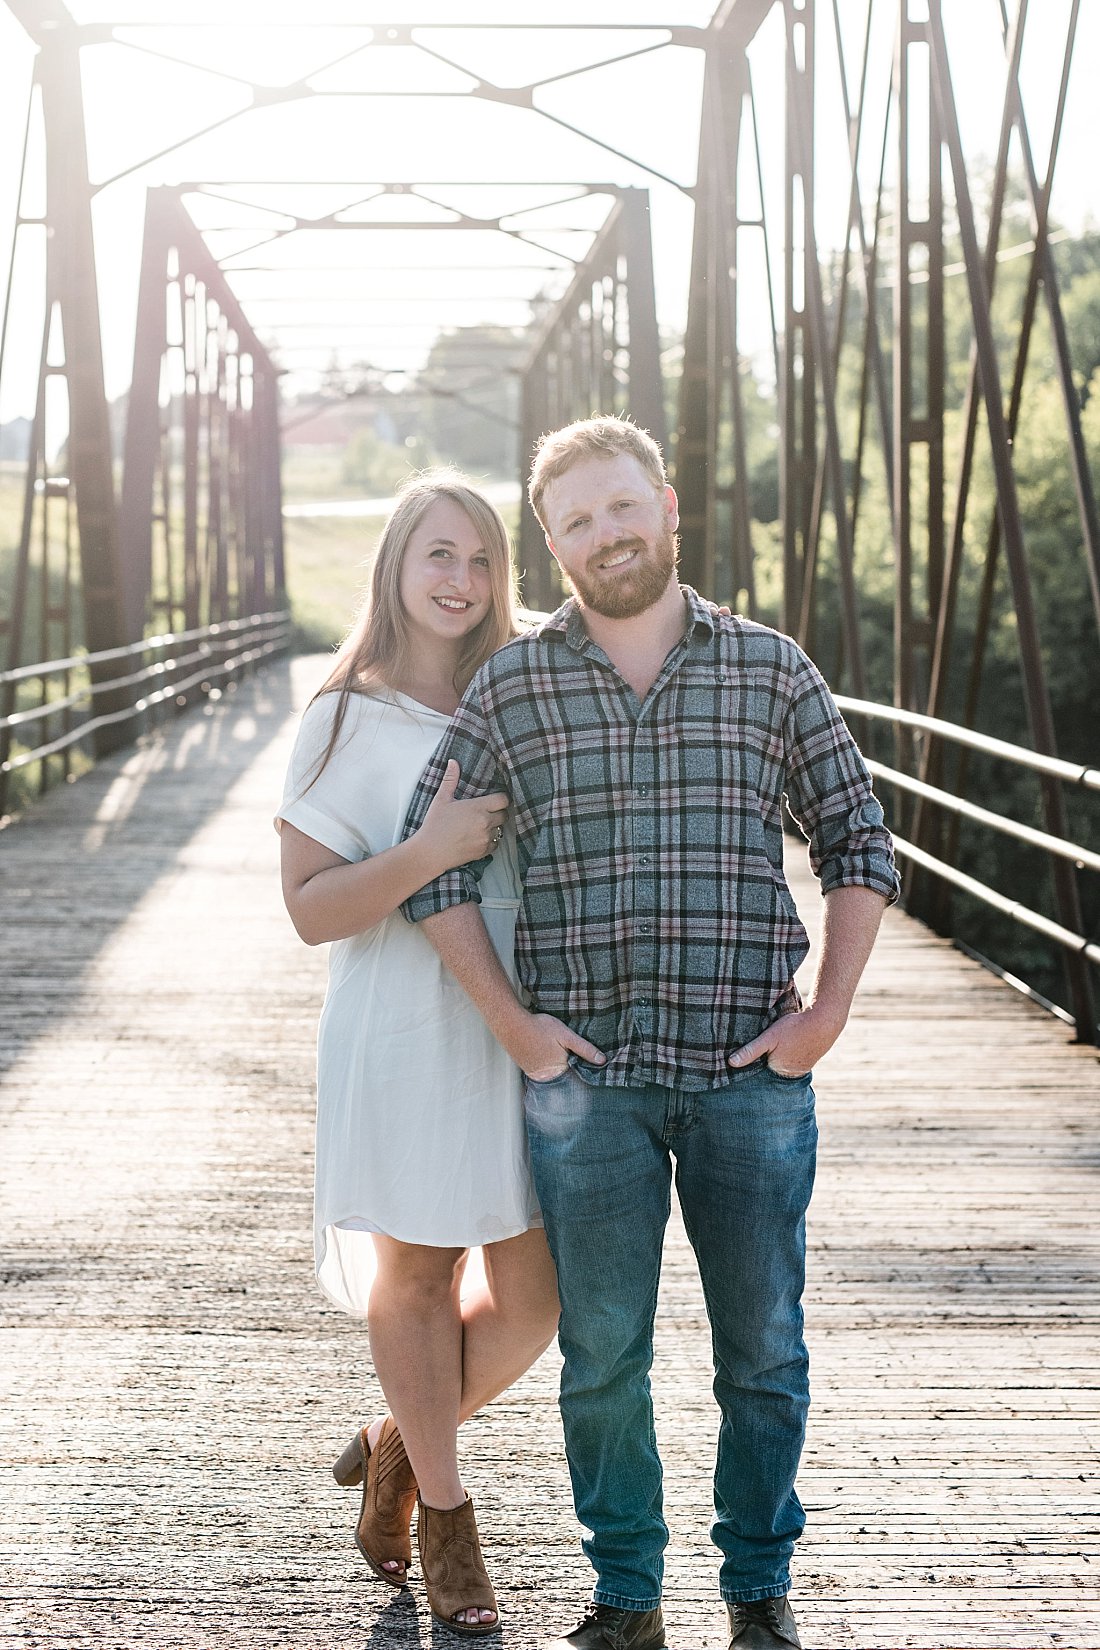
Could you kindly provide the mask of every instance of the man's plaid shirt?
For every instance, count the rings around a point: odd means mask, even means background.
[[[511,796],[523,889],[514,956],[533,1007],[557,1016],[607,1054],[604,1068],[576,1062],[587,1080],[621,1086],[652,1082],[702,1091],[730,1081],[725,1058],[798,1002],[792,979],[809,946],[782,871],[781,797],[809,839],[811,862],[825,892],[846,885],[866,886],[893,900],[899,891],[889,836],[862,759],[818,671],[792,639],[739,617],[717,618],[695,592],[684,586],[689,625],[642,704],[590,637],[572,600],[532,632],[503,647],[477,673],[413,797],[405,835],[420,826],[449,758],[460,763],[459,797],[503,790]],[[403,908],[413,922],[464,901],[477,901],[481,861],[446,873],[413,896]]]

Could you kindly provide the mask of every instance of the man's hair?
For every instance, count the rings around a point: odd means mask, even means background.
[[[660,445],[650,434],[626,418],[600,415],[577,421],[558,430],[544,434],[536,445],[529,478],[529,497],[532,509],[545,531],[548,525],[541,509],[548,484],[564,475],[578,460],[589,457],[612,458],[624,453],[637,459],[656,489],[663,489],[668,483]]]

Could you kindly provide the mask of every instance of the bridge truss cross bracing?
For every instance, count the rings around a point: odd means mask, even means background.
[[[1047,622],[1015,450],[1026,435],[1036,337],[1052,362],[1080,544],[1078,591],[1100,626],[1100,532],[1083,409],[1061,293],[1052,201],[1081,0],[1066,0],[1055,113],[1038,156],[1023,104],[1029,0],[999,7],[1005,92],[988,201],[974,206],[975,180],[963,148],[958,87],[968,67],[953,54],[943,0],[726,0],[701,23],[593,21],[590,52],[571,66],[497,78],[474,67],[478,22],[336,24],[347,31],[329,60],[286,76],[280,85],[241,71],[244,103],[156,153],[89,180],[81,100],[80,50],[113,41],[148,57],[164,56],[147,17],[77,23],[57,0],[9,7],[39,44],[34,105],[45,134],[46,210],[22,208],[16,245],[49,229],[40,373],[8,612],[0,616],[0,781],[43,749],[63,763],[89,731],[98,753],[129,736],[155,705],[203,687],[285,643],[278,388],[316,367],[325,322],[340,333],[321,273],[356,274],[369,327],[385,328],[385,301],[367,280],[400,256],[379,251],[385,235],[452,237],[450,301],[467,258],[475,279],[512,281],[528,259],[528,284],[503,286],[498,300],[509,325],[532,318],[517,372],[516,428],[523,458],[540,430],[596,409],[627,411],[665,440],[680,500],[685,575],[709,594],[779,623],[819,660],[891,790],[910,907],[950,931],[952,888],[981,896],[1054,942],[1067,961],[1067,1000],[1079,1035],[1095,1036],[1097,856],[1073,845],[1081,796],[1100,789],[1100,759],[1060,756]],[[339,178],[325,209],[298,206],[274,174],[263,179],[190,174],[167,185],[164,167],[237,124],[337,97],[453,99],[588,137],[602,157],[604,173],[549,187],[548,176],[526,203],[511,184]],[[667,53],[699,53],[704,64],[697,167],[693,180],[646,159],[626,120],[613,142],[548,103],[547,90],[574,75]],[[986,717],[1008,631],[1016,648],[1017,768],[1034,775],[1034,823],[1000,824],[1049,866],[1050,893],[1021,904],[966,871],[966,832],[988,812],[966,794],[988,786],[996,741],[969,732]],[[106,405],[90,213],[97,194],[154,165],[125,434],[113,456]],[[683,346],[658,332],[647,186],[677,192],[695,207]],[[452,76],[443,88],[338,79],[373,52]],[[519,525],[528,600],[549,606],[560,591],[526,509]],[[306,266],[306,292],[286,284],[294,247],[361,247]],[[532,44],[532,62],[553,31],[537,25],[493,26]],[[1026,260],[1019,306],[1006,309],[1006,264]],[[46,415],[62,386],[68,437],[59,449]],[[830,119],[842,120],[842,167],[823,135]],[[462,380],[434,386],[462,404]],[[489,187],[512,188],[507,204],[490,204]],[[888,642],[883,646],[883,586],[888,585]]]

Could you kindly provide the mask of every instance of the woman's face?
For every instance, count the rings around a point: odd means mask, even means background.
[[[432,503],[410,536],[404,554],[399,581],[400,600],[413,635],[424,643],[460,642],[489,614],[491,591],[488,553],[471,519],[455,500],[442,496]]]

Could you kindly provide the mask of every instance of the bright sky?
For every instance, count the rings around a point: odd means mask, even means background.
[[[314,0],[306,28],[298,0],[194,2],[69,0],[79,22],[127,18],[110,39],[84,49],[83,65],[93,181],[103,183],[199,128],[222,121],[216,130],[108,184],[96,198],[95,220],[108,392],[115,396],[128,384],[145,187],[202,179],[223,198],[194,195],[187,202],[227,267],[258,332],[277,344],[292,387],[306,388],[332,358],[369,361],[397,374],[417,368],[439,327],[486,321],[522,325],[535,292],[562,290],[571,267],[565,253],[581,251],[608,208],[607,196],[562,205],[560,183],[610,182],[651,188],[659,316],[670,331],[684,324],[692,208],[679,187],[695,181],[702,52],[668,42],[668,24],[705,26],[713,0],[570,0],[557,8],[484,0],[474,6],[394,0],[387,7]],[[1054,216],[1073,233],[1100,216],[1100,105],[1091,68],[1100,62],[1100,3],[1084,0],[1054,195]],[[1005,77],[998,0],[950,0],[944,7],[965,144],[972,157],[993,157]],[[818,0],[818,238],[822,249],[842,244],[847,207],[847,155],[830,0]],[[265,251],[246,250],[288,225],[287,211],[306,216],[341,209],[345,221],[401,220],[407,201],[364,199],[384,180],[437,185],[414,210],[418,219],[456,209],[498,216],[532,240],[474,232],[297,231]],[[0,0],[0,268],[6,271],[33,48]],[[1024,98],[1038,169],[1044,169],[1071,0],[1033,0],[1024,53]],[[0,418],[30,410],[41,317],[41,230],[22,231]],[[777,6],[751,50],[774,262],[779,265],[782,219],[782,19]],[[871,212],[892,52],[894,0],[874,0],[868,123],[860,164],[866,216]],[[742,321],[749,350],[765,359],[771,352],[760,235],[742,237]],[[868,0],[837,0],[853,97],[858,78]],[[465,97],[476,76],[512,88],[538,82],[532,110]],[[312,94],[249,112],[252,83],[277,89],[302,80]],[[418,26],[414,44],[386,44],[378,21]],[[600,31],[491,27],[520,20],[543,26],[552,14],[556,23],[598,24]],[[560,125],[563,120],[624,152],[620,157]],[[40,209],[37,167],[23,209]],[[455,15],[486,28],[457,29]],[[628,51],[628,61],[589,67]]]

